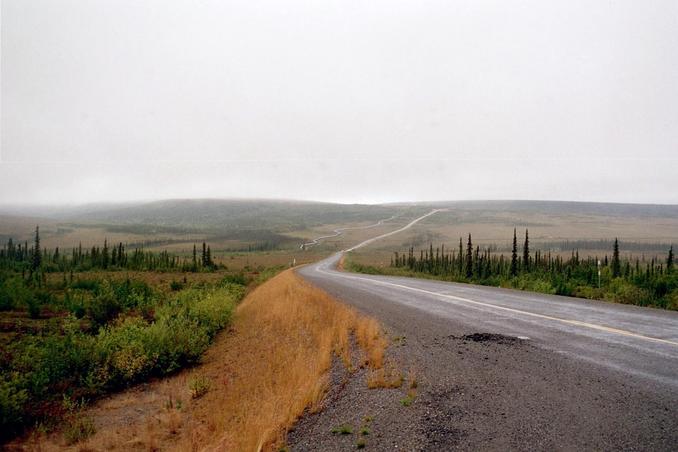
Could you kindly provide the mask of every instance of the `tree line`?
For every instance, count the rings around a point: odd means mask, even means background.
[[[516,229],[514,229],[510,256],[493,252],[496,247],[482,247],[473,244],[471,233],[465,243],[460,237],[457,249],[446,249],[444,245],[434,248],[432,244],[416,253],[413,246],[405,253],[395,252],[391,260],[391,267],[418,273],[422,273],[448,280],[493,285],[501,285],[563,295],[584,296],[588,298],[611,298],[630,303],[660,305],[672,304],[674,298],[678,309],[678,273],[674,269],[674,252],[671,244],[665,259],[654,257],[648,261],[620,258],[620,241],[615,238],[610,256],[580,258],[578,250],[572,250],[571,256],[567,258],[539,250],[531,251],[529,233],[526,228],[520,247]]]
[[[175,271],[194,272],[215,270],[217,266],[213,259],[210,246],[203,242],[201,250],[194,244],[191,258],[182,257],[172,254],[165,250],[157,252],[146,250],[142,247],[135,247],[131,249],[121,242],[110,245],[106,239],[102,246],[83,247],[81,244],[67,251],[56,247],[52,250],[41,247],[39,227],[36,227],[33,243],[29,246],[29,242],[16,243],[10,237],[0,250],[0,269],[32,274],[43,272],[67,272],[95,270],[111,270],[120,269],[142,271]]]

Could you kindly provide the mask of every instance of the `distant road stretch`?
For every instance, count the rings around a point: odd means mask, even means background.
[[[310,242],[304,243],[300,246],[300,249],[304,249],[316,245],[325,239],[337,237],[343,234],[344,231],[351,230],[359,230],[375,228],[384,224],[384,223],[396,218],[396,215],[388,218],[380,220],[376,223],[367,226],[351,227],[338,228],[333,230],[333,234],[317,237]],[[429,216],[447,209],[435,209],[430,212],[414,220],[405,226],[397,230],[369,239],[344,251],[352,251],[378,240],[401,232],[413,226],[413,225]]]
[[[318,244],[325,239],[337,237],[343,234],[344,231],[351,230],[369,229],[377,227],[382,225],[382,224],[395,218],[395,216],[385,219],[379,220],[378,222],[371,225],[358,227],[347,227],[334,229],[332,234],[327,235],[318,237],[309,242],[304,243],[300,245],[300,249],[304,249]]]

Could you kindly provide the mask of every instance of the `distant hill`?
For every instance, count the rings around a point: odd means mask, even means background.
[[[414,215],[434,207],[446,207],[463,211],[477,211],[486,214],[511,212],[519,216],[524,213],[588,215],[618,217],[631,217],[678,218],[678,205],[629,204],[551,201],[456,201],[421,203],[371,205],[353,204],[352,205],[299,201],[216,199],[177,199],[147,202],[108,204],[95,204],[67,207],[30,207],[19,209],[0,208],[0,216],[19,215],[43,218],[41,224],[50,221],[66,224],[97,225],[114,225],[122,232],[128,226],[149,226],[158,227],[150,232],[184,232],[195,230],[229,231],[246,230],[266,230],[284,232],[303,229],[320,225],[368,221],[374,221],[397,214]],[[134,231],[146,233],[150,231],[135,228]]]
[[[488,200],[486,201],[456,201],[421,203],[425,205],[473,210],[524,212],[550,214],[583,214],[603,216],[632,217],[657,217],[678,218],[678,205],[646,204],[614,203],[562,201],[522,200]]]
[[[353,221],[375,221],[402,212],[402,208],[393,206],[349,205],[296,201],[192,199],[191,199],[189,200],[167,200],[141,203],[114,205],[89,205],[59,209],[51,208],[31,213],[63,222],[84,224],[135,225],[150,225],[175,228],[206,229],[255,229],[296,230],[323,224],[343,223]]]
[[[435,207],[446,207],[450,210],[431,217],[422,224],[425,232],[413,230],[411,238],[406,234],[395,239],[403,243],[454,242],[471,231],[480,243],[505,244],[513,227],[529,227],[531,238],[555,248],[569,249],[573,246],[583,250],[592,247],[609,247],[606,241],[619,236],[627,245],[626,250],[635,249],[631,242],[642,242],[644,252],[662,250],[678,239],[678,205],[660,205],[543,201],[465,201],[372,205],[351,205],[298,201],[199,199],[181,199],[117,204],[98,204],[64,207],[55,206],[12,209],[0,207],[0,246],[9,239],[32,241],[36,225],[40,225],[44,246],[74,247],[82,242],[89,246],[102,243],[105,239],[132,244],[183,249],[196,241],[206,240],[214,245],[213,249],[232,250],[296,248],[301,240],[313,238],[318,232],[309,230],[320,226],[329,231],[331,226],[371,222],[397,215],[402,223]]]

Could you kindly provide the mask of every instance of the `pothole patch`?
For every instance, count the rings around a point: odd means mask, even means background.
[[[462,336],[461,339],[475,342],[484,343],[501,343],[505,344],[518,342],[519,338],[499,334],[489,333],[475,333]]]

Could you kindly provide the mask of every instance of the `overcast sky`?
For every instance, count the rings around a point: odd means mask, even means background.
[[[0,203],[75,203],[96,201],[201,197],[258,197],[360,202],[460,199],[551,199],[678,203],[678,1],[557,1],[241,0],[2,0]]]

